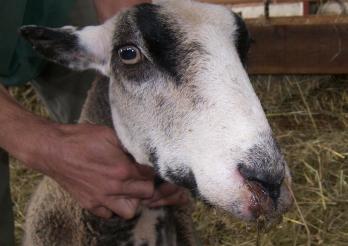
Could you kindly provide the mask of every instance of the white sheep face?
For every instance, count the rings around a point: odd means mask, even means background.
[[[277,217],[288,209],[292,200],[285,182],[290,183],[290,175],[286,164],[272,136],[271,130],[259,101],[251,85],[243,65],[249,45],[249,37],[243,21],[236,15],[224,7],[183,0],[177,1],[160,1],[157,5],[148,4],[140,5],[125,11],[100,26],[87,27],[80,30],[72,27],[66,27],[62,29],[52,29],[36,27],[24,27],[22,32],[39,52],[49,59],[70,67],[81,70],[91,68],[97,69],[110,78],[110,101],[114,126],[119,137],[124,146],[139,163],[152,166],[163,179],[185,186],[209,203],[224,209],[243,219],[252,220],[262,215],[269,217]]]

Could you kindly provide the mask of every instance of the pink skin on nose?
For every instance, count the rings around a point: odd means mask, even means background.
[[[276,209],[274,202],[269,195],[264,189],[258,182],[248,181],[241,175],[239,171],[234,173],[233,178],[239,182],[243,184],[243,188],[246,190],[243,194],[242,200],[247,204],[243,206],[241,211],[243,215],[253,220],[258,219],[261,215],[268,217],[267,215],[272,216]]]
[[[251,194],[249,201],[249,210],[252,214],[255,219],[259,218],[262,215],[266,215],[266,216],[275,212],[275,202],[271,199],[269,195],[259,183],[250,181],[245,181],[246,184]]]

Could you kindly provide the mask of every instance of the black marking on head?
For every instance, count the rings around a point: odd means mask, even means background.
[[[176,170],[168,169],[165,174],[165,177],[172,181],[174,183],[180,186],[182,186],[190,190],[191,194],[194,196],[198,195],[198,189],[195,177],[192,171],[192,170],[187,171],[181,170]]]
[[[237,27],[236,33],[237,37],[235,41],[235,45],[236,45],[239,56],[242,63],[245,67],[247,61],[247,57],[249,50],[251,42],[251,38],[248,30],[245,23],[241,17],[237,14],[233,12],[232,11],[233,16],[234,16]]]
[[[68,67],[72,62],[81,63],[80,56],[76,54],[82,54],[83,50],[78,45],[78,37],[72,33],[72,31],[68,29],[50,28],[43,27],[37,26],[25,26],[20,29],[20,34],[26,39],[30,42],[34,49],[38,51],[42,55],[46,58],[60,64]]]
[[[149,80],[149,79],[153,77],[153,63],[152,65],[145,56],[142,61],[136,64],[124,64],[121,59],[119,55],[119,50],[124,47],[130,45],[135,46],[141,50],[141,45],[139,42],[139,32],[134,24],[133,16],[131,10],[127,10],[120,18],[122,18],[117,22],[116,31],[113,37],[113,46],[111,58],[111,65],[114,76],[121,81],[125,80],[134,82],[139,84]]]
[[[145,242],[141,243],[141,245],[139,246],[149,246],[148,242]]]
[[[156,147],[148,147],[150,146],[145,144],[145,147],[146,145],[148,150],[149,156],[149,160],[152,164],[157,174],[155,177],[154,184],[156,189],[158,187],[165,182],[159,175],[160,175],[159,170],[158,160],[157,149]]]
[[[201,52],[202,50],[201,45],[195,42],[182,44],[185,38],[185,34],[175,25],[175,18],[170,19],[160,12],[161,6],[150,4],[143,4],[136,7],[135,20],[138,28],[141,34],[152,59],[159,68],[175,79],[176,84],[181,84],[183,76],[188,66],[187,58],[195,52]]]
[[[159,170],[158,161],[157,148],[155,147],[150,147],[149,150],[149,160],[153,165],[153,166],[157,173]]]
[[[175,54],[172,54],[172,52],[178,50],[179,44],[178,38],[163,17],[161,17],[159,12],[160,6],[155,5],[151,4],[143,4],[137,7],[136,18],[136,22],[151,55],[158,65],[166,71],[175,78],[179,78],[180,76],[177,70],[178,64],[179,62]]]

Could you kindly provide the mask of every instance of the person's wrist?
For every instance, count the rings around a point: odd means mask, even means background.
[[[22,160],[29,167],[33,169],[48,175],[52,172],[52,168],[50,165],[54,156],[55,151],[53,150],[58,148],[58,144],[63,134],[60,124],[45,120],[39,119],[31,123],[31,130],[32,132],[27,139],[25,139],[24,145],[18,159]]]

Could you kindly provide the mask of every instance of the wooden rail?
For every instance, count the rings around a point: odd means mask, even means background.
[[[254,41],[251,47],[248,64],[248,72],[251,74],[348,74],[348,17],[326,16],[306,16],[304,17],[289,17],[249,19],[246,20],[248,28]],[[223,4],[235,4],[264,3],[266,0],[201,0],[204,2]],[[314,2],[320,3],[327,2],[324,0],[272,0],[271,3],[280,3],[303,2],[307,4]]]
[[[298,3],[302,2],[303,4],[303,15],[309,15],[310,8],[310,4],[313,4],[318,3],[316,4],[324,3],[331,0],[270,0],[269,4],[286,3]],[[200,0],[201,2],[205,2],[218,4],[231,5],[248,5],[259,4],[264,4],[267,2],[264,0]]]
[[[247,20],[247,26],[254,40],[249,54],[248,69],[249,73],[254,74],[348,74],[348,17],[336,17],[315,16],[311,17],[288,17],[265,19],[253,19]]]

